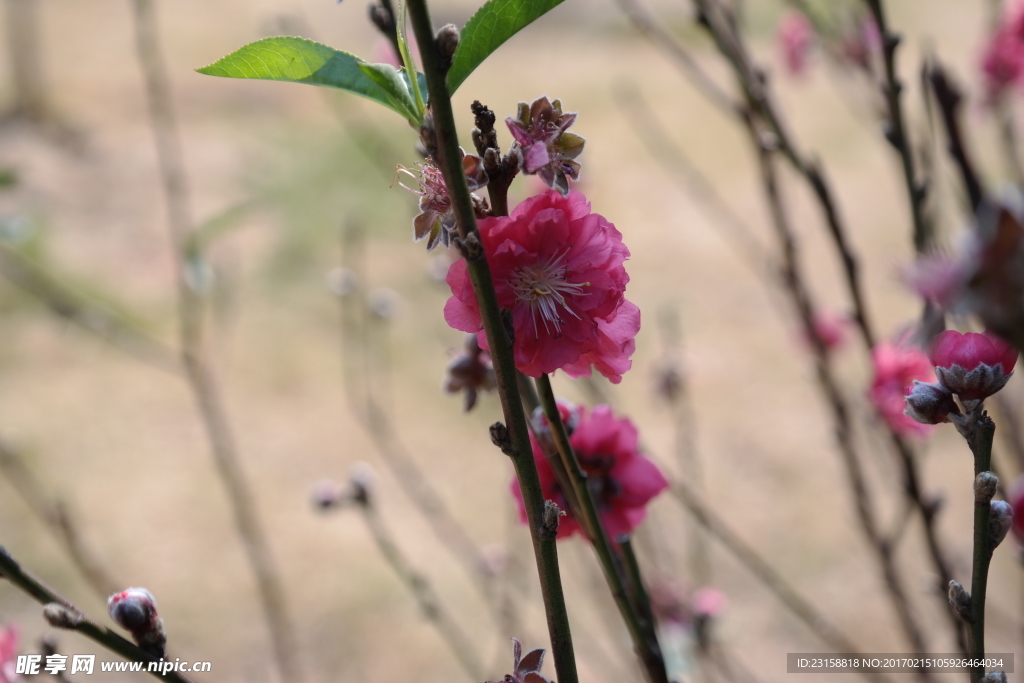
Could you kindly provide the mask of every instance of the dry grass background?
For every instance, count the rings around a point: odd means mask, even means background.
[[[441,680],[466,677],[382,560],[355,513],[316,516],[307,501],[311,484],[322,477],[342,478],[356,460],[378,465],[380,505],[403,546],[478,640],[492,678],[506,673],[509,634],[497,634],[462,570],[446,555],[379,462],[372,444],[352,418],[343,391],[337,302],[324,286],[326,273],[339,262],[339,226],[356,219],[368,230],[366,287],[392,289],[399,301],[386,333],[391,395],[398,432],[479,544],[498,543],[529,565],[525,531],[511,524],[507,462],[488,442],[486,427],[500,412],[492,396],[468,416],[438,390],[449,350],[461,342],[440,316],[447,289],[430,278],[430,260],[409,238],[415,198],[390,184],[395,163],[413,163],[412,134],[399,119],[351,97],[288,84],[228,81],[200,76],[191,70],[283,27],[364,56],[380,49],[361,0],[180,1],[159,6],[198,220],[255,195],[272,198],[210,251],[223,291],[216,320],[217,356],[244,462],[285,581],[311,681]],[[659,309],[680,314],[697,421],[696,439],[714,506],[868,652],[905,652],[855,520],[825,411],[818,400],[792,318],[763,287],[697,205],[648,155],[613,92],[626,81],[643,91],[658,118],[753,228],[766,249],[773,248],[746,142],[622,18],[613,3],[572,0],[509,43],[465,83],[454,101],[468,141],[468,103],[478,98],[504,117],[521,101],[549,94],[580,114],[576,129],[588,138],[583,184],[595,208],[619,226],[631,251],[629,296],[645,313],[633,370],[611,394],[638,425],[649,450],[672,470],[671,417],[652,395],[654,365],[662,350],[655,323]],[[152,369],[52,317],[6,283],[0,283],[0,435],[21,447],[51,490],[73,505],[85,540],[125,585],[144,585],[157,596],[176,656],[214,662],[204,681],[274,681],[254,587],[186,385],[178,377]],[[77,154],[20,125],[0,129],[0,164],[16,168],[22,182],[0,195],[0,212],[29,217],[40,252],[71,281],[122,304],[163,339],[174,340],[173,276],[162,197],[126,0],[41,0],[48,86],[54,110],[84,136]],[[909,218],[895,161],[877,133],[863,92],[821,65],[805,80],[775,79],[802,145],[822,155],[864,265],[869,304],[881,334],[892,337],[914,317],[918,304],[895,280],[896,267],[911,257]],[[822,644],[716,546],[713,583],[731,598],[717,634],[761,681],[784,680],[786,652],[822,650]],[[925,50],[935,49],[962,78],[973,78],[985,24],[986,2],[891,2],[892,22],[908,39],[900,58],[914,122],[922,121],[915,70]],[[54,539],[4,479],[0,479],[0,542],[93,616],[104,612]],[[963,582],[970,565],[971,457],[949,427],[936,432],[923,459],[928,488],[947,498],[940,526]],[[585,546],[564,543],[572,618],[600,640],[578,643],[585,680],[619,680],[587,652],[624,649],[608,639],[606,598],[593,607],[589,583],[596,570]],[[846,305],[835,259],[809,197],[790,183],[805,263],[822,305],[841,310]],[[997,553],[992,572],[990,650],[1019,652],[1022,601],[1017,551],[1010,542]],[[951,651],[935,600],[923,592],[930,575],[915,534],[899,551],[920,612],[933,628],[932,651]],[[0,622],[18,625],[28,647],[45,631],[36,604],[0,584]],[[756,50],[780,72],[772,40],[777,4],[748,3]],[[870,422],[863,396],[868,377],[863,351],[853,342],[839,359],[847,391]],[[875,484],[891,494],[899,474],[880,436],[861,433]],[[994,128],[976,106],[968,112],[971,132],[996,182],[1000,177]],[[683,546],[686,518],[667,497],[655,504],[654,517],[665,543]],[[474,2],[434,2],[435,21],[465,22]],[[535,589],[524,607],[533,639],[544,634]],[[939,216],[946,233],[958,231],[961,216],[947,198]],[[96,652],[94,645],[60,633],[63,654]],[[686,25],[686,9],[661,1],[655,7],[676,26]],[[703,63],[724,77],[706,43],[692,41]],[[357,142],[384,136],[388,149],[366,156]],[[555,389],[581,399],[579,389],[557,376]],[[940,192],[955,196],[957,186],[947,168]],[[1002,448],[995,457],[1005,471],[1015,471]],[[145,680],[122,673],[109,680]]]

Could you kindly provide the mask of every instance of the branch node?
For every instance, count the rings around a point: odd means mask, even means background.
[[[489,430],[492,443],[496,446],[506,455],[510,457],[515,457],[516,453],[512,446],[510,435],[508,429],[502,422],[499,421],[492,424]]]

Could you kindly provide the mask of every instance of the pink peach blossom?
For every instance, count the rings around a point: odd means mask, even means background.
[[[500,307],[511,310],[516,368],[533,378],[562,368],[571,377],[589,376],[593,367],[616,384],[631,366],[630,357],[635,348],[634,338],[640,327],[639,309],[623,297],[628,278],[622,263],[630,256],[618,230],[603,217],[590,211],[590,204],[581,193],[573,191],[565,198],[554,190],[521,202],[508,217],[484,218],[479,224],[480,238],[491,272]],[[447,324],[458,330],[477,333],[480,347],[489,350],[466,262],[462,258],[450,267],[447,280],[453,294],[444,307]]]
[[[928,435],[934,427],[918,422],[904,413],[906,406],[905,396],[915,380],[923,382],[934,382],[936,377],[927,355],[919,349],[902,343],[882,342],[872,350],[872,361],[874,369],[874,375],[868,396],[880,416],[894,432],[902,435],[922,437]]]
[[[814,33],[812,25],[804,14],[797,12],[788,12],[779,21],[777,32],[777,40],[780,52],[787,70],[794,75],[801,75],[806,71],[813,45]]]
[[[18,683],[22,678],[16,674],[16,663],[18,640],[18,631],[13,626],[5,628],[0,626],[0,683]]]
[[[606,531],[612,538],[632,532],[646,516],[646,506],[656,495],[668,487],[668,482],[654,463],[639,452],[637,430],[629,419],[614,417],[610,406],[600,405],[588,414],[584,408],[579,408],[579,421],[570,437],[570,442],[583,468],[588,473],[588,482],[594,495]],[[558,538],[565,538],[582,531],[581,525],[568,508],[568,504],[553,470],[537,440],[531,435],[534,456],[545,498],[554,501],[567,513],[559,523]],[[511,489],[519,507],[520,521],[526,524],[526,512],[518,482],[513,478]]]

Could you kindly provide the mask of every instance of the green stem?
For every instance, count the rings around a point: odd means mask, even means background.
[[[29,595],[42,605],[57,603],[83,618],[73,629],[113,652],[128,660],[145,664],[159,660],[105,626],[100,625],[86,617],[78,608],[44,584],[26,570],[0,545],[0,579],[5,579]],[[177,672],[146,671],[155,677],[179,683],[194,683],[191,679]]]
[[[656,638],[655,629],[655,623],[651,607],[650,599],[645,587],[641,570],[634,549],[630,535],[624,535],[618,538],[619,549],[624,562],[624,567],[628,580],[633,602],[636,605],[642,619],[642,625],[650,638]]]
[[[983,659],[985,655],[985,607],[988,573],[993,550],[991,546],[989,528],[991,504],[989,500],[976,500],[974,511],[974,531],[971,594],[971,622],[967,624],[969,656],[973,659]],[[995,428],[995,424],[986,414],[982,414],[967,435],[968,444],[974,455],[974,476],[991,470],[992,450]],[[976,683],[981,680],[985,673],[984,667],[971,667],[970,675],[972,683]]]
[[[433,140],[429,140],[446,184],[457,222],[459,237],[478,304],[494,367],[496,381],[508,434],[508,449],[523,497],[537,564],[557,678],[562,683],[577,683],[578,679],[569,622],[562,587],[553,530],[544,524],[545,502],[535,464],[525,415],[518,390],[512,344],[502,318],[489,268],[479,241],[473,205],[463,170],[452,106],[426,0],[410,0],[408,4],[409,15],[418,44],[428,90]]]
[[[643,627],[641,618],[627,591],[620,560],[615,553],[597,510],[595,501],[586,481],[587,476],[571,446],[565,427],[561,419],[548,374],[543,374],[536,381],[541,405],[551,429],[553,439],[570,479],[573,493],[581,504],[574,511],[592,543],[617,606],[628,629],[635,648],[652,683],[667,683],[668,679],[659,645],[656,638],[651,638]]]

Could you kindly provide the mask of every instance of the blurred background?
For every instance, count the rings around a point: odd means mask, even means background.
[[[311,681],[470,680],[377,547],[357,509],[318,514],[309,494],[320,479],[345,482],[354,463],[369,463],[378,518],[472,641],[489,680],[508,674],[511,635],[533,648],[547,643],[527,530],[516,523],[507,459],[488,442],[487,426],[501,417],[496,397],[485,394],[472,412],[441,390],[445,369],[464,340],[444,323],[445,273],[453,255],[411,242],[417,198],[396,183],[396,165],[414,166],[416,135],[400,117],[348,94],[291,84],[216,79],[193,72],[246,43],[270,35],[301,35],[379,62],[388,52],[360,0],[183,0],[157,3],[160,35],[179,122],[193,221],[207,232],[188,279],[209,300],[208,337],[241,461],[283,581],[306,678]],[[37,54],[26,53],[18,30],[6,30],[0,58],[0,241],[0,438],[40,487],[32,496],[65,505],[81,543],[121,587],[144,586],[156,596],[175,657],[213,662],[199,681],[278,681],[254,582],[193,399],[173,356],[177,336],[175,264],[128,0],[5,0],[4,9],[29,4],[38,22]],[[616,225],[630,250],[628,295],[644,315],[632,369],[618,386],[553,378],[558,394],[587,404],[603,394],[637,425],[649,456],[678,476],[680,448],[700,459],[704,495],[715,511],[865,652],[908,652],[859,529],[827,412],[814,386],[810,353],[788,304],[752,266],[749,255],[676,163],[699,169],[746,229],[755,254],[777,253],[748,140],[633,25],[613,0],[569,0],[507,43],[469,78],[453,99],[464,145],[469,146],[470,102],[480,100],[504,119],[521,102],[548,95],[579,115],[573,130],[587,138],[580,185],[596,210]],[[743,2],[743,26],[801,146],[825,164],[862,267],[867,304],[880,337],[893,340],[919,316],[920,303],[897,276],[913,256],[909,214],[897,160],[881,136],[874,90],[818,56],[798,77],[786,72],[775,36],[783,2]],[[653,505],[643,552],[650,578],[684,596],[710,585],[728,597],[712,633],[752,681],[784,681],[787,653],[830,650],[712,538],[706,541],[708,574],[695,581],[688,556],[693,527],[686,510],[665,493]],[[928,138],[917,71],[925,55],[939,54],[966,91],[965,126],[989,182],[1004,183],[996,121],[983,105],[979,61],[993,12],[989,2],[889,2],[890,24],[906,38],[898,56],[912,136]],[[506,597],[517,632],[503,631],[464,567],[448,552],[396,480],[360,417],[367,376],[390,423],[383,429],[416,463],[481,553],[495,595]],[[640,680],[626,638],[587,544],[577,538],[559,544],[583,680]],[[0,545],[89,614],[106,623],[105,605],[27,498],[24,481],[0,475]],[[959,580],[970,581],[972,457],[948,425],[918,445],[926,490],[944,499],[937,525]],[[854,339],[833,352],[843,390],[857,411],[859,444],[886,520],[901,476],[865,395],[871,380],[869,357]],[[839,317],[850,313],[838,261],[807,189],[787,171],[785,189],[808,278],[822,309]],[[1013,653],[1024,638],[1024,599],[1017,543],[1010,539],[995,555],[990,580],[989,650]],[[908,533],[897,554],[932,652],[954,651],[919,533]],[[716,80],[731,90],[731,73],[694,22],[690,4],[658,0],[646,4]],[[0,624],[18,628],[23,652],[36,652],[47,628],[35,602],[0,582]],[[959,186],[939,144],[936,221],[947,242],[963,228]],[[670,360],[684,374],[688,408],[671,407],[657,392],[659,373]],[[20,109],[12,57],[37,62],[32,110]],[[476,7],[471,0],[435,0],[434,23],[464,24]],[[59,632],[57,652],[114,658],[75,634]],[[519,177],[511,190],[517,200],[539,190],[533,179]],[[652,136],[680,152],[672,163],[652,153]],[[995,460],[1009,476],[1019,469],[999,440]],[[1003,391],[1012,410],[1024,399],[1016,379]],[[90,680],[147,680],[144,674],[95,674]]]

